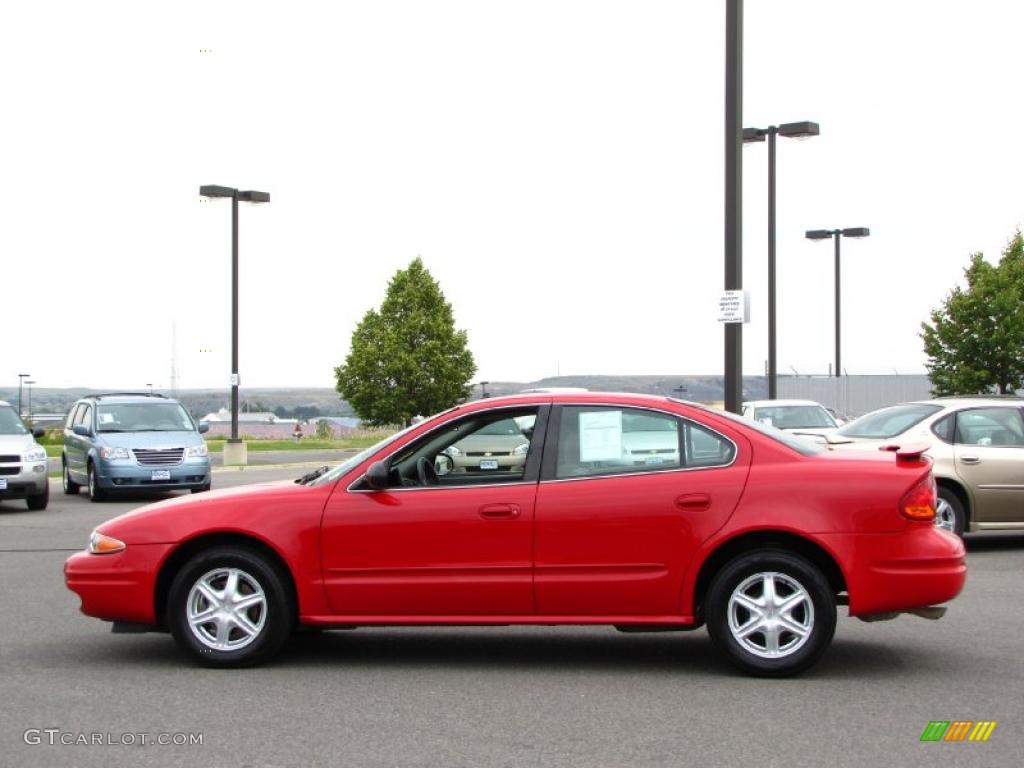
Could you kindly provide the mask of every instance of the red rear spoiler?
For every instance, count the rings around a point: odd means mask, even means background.
[[[915,443],[906,445],[892,444],[885,444],[880,446],[879,450],[884,451],[888,451],[896,453],[897,461],[916,462],[920,460],[925,452],[930,448],[930,444],[926,443]]]

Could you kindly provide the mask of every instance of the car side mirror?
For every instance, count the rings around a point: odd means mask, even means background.
[[[41,427],[34,427],[32,430],[32,436],[35,438],[41,438],[45,436],[45,429]]]
[[[203,421],[198,424],[198,432],[202,434],[203,433],[207,433],[209,430],[209,426],[210,426],[208,422]]]
[[[387,462],[383,461],[376,461],[370,465],[365,474],[366,481],[370,488],[374,490],[384,490],[389,487],[390,473]]]
[[[89,429],[85,425],[79,424],[73,426],[72,430],[74,434],[85,437],[89,437],[91,433]]]

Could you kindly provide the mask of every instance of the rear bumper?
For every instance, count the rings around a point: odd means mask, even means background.
[[[848,589],[850,616],[863,616],[937,605],[951,600],[962,591],[966,578],[966,556],[962,539],[930,524],[910,523],[904,533],[844,535],[845,542],[835,541],[833,551],[846,550],[843,567]]]
[[[64,566],[65,583],[70,590],[78,595],[81,601],[81,612],[85,615],[109,621],[119,621],[152,625],[157,622],[154,613],[155,581],[159,566],[171,544],[152,544],[148,545],[130,545],[124,550],[115,554],[95,555],[83,551],[70,556]]]

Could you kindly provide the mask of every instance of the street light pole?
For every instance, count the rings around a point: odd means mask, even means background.
[[[32,380],[27,380],[25,383],[28,388],[28,421],[31,426],[32,420],[32,387],[36,382]]]
[[[724,264],[724,290],[742,290],[742,60],[743,0],[726,0],[725,129]],[[742,400],[742,323],[726,322],[724,326],[724,404],[727,411],[739,414]]]
[[[803,121],[770,126],[766,128],[744,128],[743,133],[743,143],[764,141],[767,137],[768,149],[768,340],[768,399],[777,399],[777,302],[776,251],[776,135],[795,138],[807,138],[819,135],[820,129],[819,124],[809,121]]]
[[[849,237],[860,238],[870,236],[870,228],[862,227],[850,228],[826,230],[810,230],[805,233],[805,238],[813,240],[822,240],[830,237],[834,239],[834,297],[835,316],[834,320],[835,336],[835,359],[834,376],[839,378],[842,374],[841,363],[841,272],[840,241],[841,237]]]
[[[270,201],[269,193],[254,191],[240,191],[235,188],[212,185],[200,186],[200,196],[212,198],[231,198],[232,204],[232,347],[231,374],[231,435],[227,443],[233,447],[225,449],[224,463],[246,463],[246,454],[238,433],[238,404],[240,379],[239,375],[238,346],[239,265],[238,260],[238,202],[266,203]]]
[[[24,380],[31,377],[31,374],[24,374],[18,373],[19,381],[19,389],[18,410],[18,414],[19,418],[21,417],[23,412],[22,401],[22,385]]]

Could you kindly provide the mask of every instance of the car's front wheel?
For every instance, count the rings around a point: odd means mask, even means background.
[[[49,482],[47,481],[42,493],[34,495],[28,495],[26,499],[28,510],[37,511],[45,510],[48,505],[49,497]]]
[[[716,576],[708,593],[706,610],[709,633],[717,646],[740,668],[756,675],[778,677],[796,674],[815,663],[829,646],[834,633],[836,621],[835,597],[826,579],[816,566],[796,554],[782,550],[762,550],[739,556],[724,567]]]
[[[954,533],[959,536],[963,536],[965,525],[965,513],[963,504],[957,495],[950,489],[944,487],[939,489],[937,501],[935,522],[936,526]]]
[[[81,486],[71,479],[70,472],[66,461],[62,462],[63,467],[62,478],[62,482],[63,490],[66,495],[78,495]]]
[[[250,666],[268,659],[280,649],[290,634],[295,622],[293,601],[285,578],[265,556],[243,547],[220,546],[199,553],[180,570],[171,586],[168,602],[168,624],[178,646],[206,665],[225,667]]]
[[[90,501],[95,502],[101,502],[106,500],[106,493],[99,485],[94,466],[90,461],[87,468],[87,488]]]

